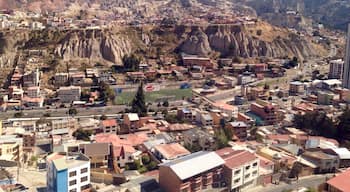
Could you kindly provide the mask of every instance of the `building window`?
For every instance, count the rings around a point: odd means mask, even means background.
[[[82,169],[81,170],[81,174],[88,172],[88,168],[84,168]]]
[[[69,173],[69,177],[73,177],[76,176],[77,172],[76,174],[76,171],[73,171]]]
[[[88,180],[88,176],[83,177],[81,178],[81,182],[84,182]]]
[[[69,186],[72,186],[76,184],[76,180],[71,180],[73,181],[69,181]]]
[[[249,178],[250,176],[250,174],[248,174],[244,176],[246,177],[244,178]]]
[[[257,166],[257,162],[256,161],[253,165],[253,167],[256,167]]]
[[[235,184],[239,182],[240,182],[240,178],[239,178],[235,180],[234,181]]]
[[[246,170],[249,170],[250,168],[250,166],[246,166]]]
[[[85,185],[81,187],[81,191],[85,190],[90,188],[90,185],[88,184],[86,185]]]
[[[240,174],[241,170],[236,170],[234,173],[234,175]]]
[[[77,189],[72,189],[70,190],[68,191],[70,192],[77,192]]]
[[[257,173],[257,171],[255,171],[251,174],[256,175]]]

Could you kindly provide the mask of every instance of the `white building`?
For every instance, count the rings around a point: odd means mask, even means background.
[[[47,165],[47,191],[54,192],[80,192],[86,190],[90,188],[90,162],[89,158],[84,155],[80,153],[53,153],[47,157],[46,161]]]
[[[344,61],[340,59],[336,60],[334,60],[330,61],[329,76],[330,79],[341,79],[342,77],[343,68],[344,64]]]
[[[248,151],[244,150],[234,150],[231,148],[224,148],[215,152],[219,155],[219,156],[225,160],[224,171],[224,176],[226,180],[229,187],[229,191],[233,191],[234,192],[253,187],[256,185],[259,174],[259,158],[252,153]]]

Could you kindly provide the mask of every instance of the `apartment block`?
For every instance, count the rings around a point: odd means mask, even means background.
[[[166,163],[160,164],[159,173],[159,181],[160,185],[165,191],[170,192],[194,192],[206,190],[206,189],[219,188],[226,185],[223,179],[223,170],[224,160],[218,155],[214,152],[208,152],[203,151],[191,154]]]
[[[47,157],[46,161],[47,165],[47,191],[56,192],[82,192],[89,191],[90,187],[90,161],[88,157],[80,153],[53,153]]]
[[[259,174],[259,162],[260,162],[259,158],[252,153],[248,151],[244,150],[234,150],[231,148],[224,148],[215,152],[225,161],[223,170],[224,174],[224,178],[225,178],[229,187],[229,191],[236,192],[252,187],[256,185]]]
[[[81,87],[79,86],[70,86],[68,87],[60,87],[57,92],[58,93],[58,97],[62,103],[72,103],[74,101],[78,101],[80,100],[81,92]]]

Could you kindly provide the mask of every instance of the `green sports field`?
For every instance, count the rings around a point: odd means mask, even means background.
[[[190,89],[166,89],[162,90],[153,92],[145,92],[146,98],[146,102],[157,102],[161,100],[181,100],[183,97],[188,98],[192,97],[192,90]],[[135,96],[136,92],[123,92],[119,94],[117,94],[117,95],[114,103],[118,105],[129,104]]]

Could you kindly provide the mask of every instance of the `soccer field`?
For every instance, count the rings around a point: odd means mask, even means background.
[[[146,102],[158,102],[162,100],[180,100],[184,98],[188,98],[192,97],[192,90],[190,89],[165,89],[163,90],[151,92],[145,92],[146,100]],[[117,94],[117,95],[114,103],[118,105],[129,104],[130,104],[136,93],[137,92],[123,92],[119,94]]]

